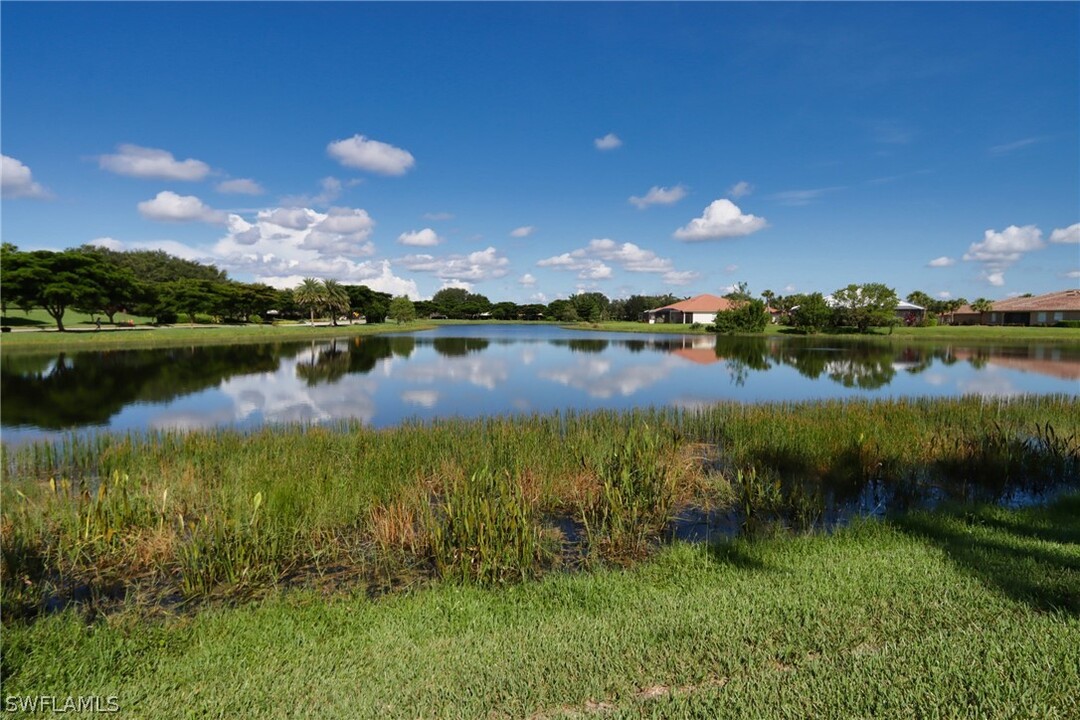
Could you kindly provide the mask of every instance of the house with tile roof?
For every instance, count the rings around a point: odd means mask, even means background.
[[[727,299],[708,294],[701,294],[682,301],[644,312],[641,321],[651,324],[659,323],[688,324],[696,323],[711,324],[715,321],[716,314],[721,311],[734,309],[737,304]]]
[[[1070,289],[1037,296],[1012,298],[995,302],[991,312],[982,314],[982,323],[990,325],[1022,325],[1026,326],[1045,325],[1052,325],[1062,321],[1080,321],[1080,289]]]

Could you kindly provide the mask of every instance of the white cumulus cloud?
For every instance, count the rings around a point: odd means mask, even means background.
[[[357,134],[350,138],[331,142],[327,147],[328,154],[343,165],[381,174],[398,176],[404,174],[416,164],[412,154],[405,150],[386,143],[370,139],[363,135]]]
[[[374,246],[368,241],[376,222],[362,209],[331,207],[327,213],[310,226],[310,231],[299,247],[317,250],[323,254],[335,254],[353,256],[366,256],[374,253]]]
[[[226,222],[226,213],[212,208],[206,205],[198,198],[194,196],[182,196],[170,191],[161,191],[152,199],[138,203],[138,210],[143,217],[152,220],[170,222],[196,222],[219,223]]]
[[[30,168],[17,159],[4,155],[0,155],[0,196],[7,198],[45,198],[50,197],[50,193],[42,186],[33,180]]]
[[[632,243],[620,243],[608,238],[590,240],[588,246],[538,261],[537,266],[567,271],[577,271],[579,279],[606,279],[612,276],[613,269],[608,263],[616,265],[626,271],[663,274],[666,281],[676,284],[685,284],[697,278],[699,273],[691,271],[677,271],[670,259],[659,257],[655,252],[640,247]]]
[[[1011,263],[1016,262],[1024,253],[1043,248],[1042,233],[1035,225],[1022,226],[1011,226],[1000,232],[989,230],[985,231],[983,241],[971,245],[967,253],[963,256],[964,260],[973,260],[982,262]]]
[[[932,260],[927,263],[927,266],[934,268],[949,267],[956,264],[956,259],[945,256],[941,256]]]
[[[656,186],[651,187],[649,191],[642,197],[631,196],[628,201],[639,209],[644,209],[652,205],[670,205],[675,203],[684,198],[687,194],[687,190],[683,185],[679,184],[672,188],[667,188]]]
[[[536,279],[532,274],[526,273],[520,277],[518,282],[522,285],[528,287],[535,285]]]
[[[1066,228],[1057,229],[1053,230],[1049,238],[1051,243],[1064,243],[1073,244],[1080,243],[1080,223],[1076,223]]]
[[[403,245],[429,247],[440,244],[442,240],[432,228],[425,228],[418,231],[403,232],[396,240]]]
[[[737,205],[726,199],[718,199],[706,207],[702,216],[691,220],[687,225],[676,230],[673,235],[675,238],[688,241],[698,241],[719,239],[743,236],[759,231],[767,226],[766,219],[749,214],[744,214]]]
[[[618,148],[623,144],[621,139],[613,133],[609,133],[601,138],[594,139],[594,144],[597,149],[603,151],[612,150]]]
[[[992,286],[999,287],[1005,284],[1004,271],[1021,259],[1024,254],[1045,247],[1041,230],[1033,225],[1019,227],[1014,225],[1000,231],[986,230],[982,242],[972,243],[962,259],[981,263],[984,267],[981,277]]]
[[[516,228],[510,232],[510,236],[516,238],[524,238],[533,234],[536,230],[535,226],[522,226],[517,228]]]
[[[162,149],[149,148],[131,144],[120,144],[116,154],[99,156],[98,161],[101,168],[108,171],[127,176],[148,179],[159,179],[183,181],[198,181],[204,179],[210,172],[210,166],[202,161],[190,158],[182,161],[176,160],[172,153]]]
[[[228,194],[259,195],[263,194],[264,190],[258,182],[248,178],[237,178],[220,182],[216,188],[219,193]]]
[[[489,247],[484,250],[462,255],[458,254],[439,257],[427,254],[409,255],[399,261],[411,271],[429,273],[443,280],[458,280],[468,282],[477,282],[505,276],[508,272],[509,260],[503,256],[493,247]]]

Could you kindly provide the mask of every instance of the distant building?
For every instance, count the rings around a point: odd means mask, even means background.
[[[896,316],[907,324],[914,324],[920,322],[925,318],[926,310],[924,307],[906,301],[900,300],[897,304],[895,311]]]
[[[721,311],[734,309],[737,304],[727,299],[707,294],[703,294],[676,303],[644,312],[641,321],[651,324],[659,323],[682,324],[690,324],[694,323],[711,324],[715,321],[716,314]]]
[[[992,312],[982,314],[982,323],[990,325],[1053,325],[1058,322],[1071,320],[1080,322],[1080,289],[1072,289],[1029,297],[1020,297],[994,302]]]
[[[968,303],[959,307],[955,312],[947,314],[953,325],[978,325],[982,324],[982,314],[972,308]]]

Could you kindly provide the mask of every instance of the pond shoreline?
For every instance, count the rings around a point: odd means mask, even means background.
[[[678,516],[692,524],[712,512],[717,527],[734,522],[748,535],[810,531],[845,524],[838,507],[855,517],[923,506],[922,500],[1014,502],[1078,485],[1080,473],[1080,400],[1063,395],[1007,399],[911,399],[713,407],[694,411],[664,409],[446,421],[375,431],[350,422],[333,427],[279,426],[246,433],[228,430],[105,434],[62,444],[3,447],[4,617],[15,618],[85,587],[102,609],[115,608],[117,597],[183,597],[187,601],[251,597],[296,576],[317,579],[307,568],[341,567],[369,589],[407,587],[441,577],[485,584],[524,580],[573,566],[633,565],[679,534]],[[490,534],[473,536],[479,518]]]

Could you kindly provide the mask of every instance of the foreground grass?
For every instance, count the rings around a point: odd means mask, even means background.
[[[124,715],[144,717],[554,717],[849,718],[973,717],[1074,718],[1080,673],[1080,500],[1075,495],[1047,508],[1010,511],[989,507],[859,524],[830,536],[732,542],[713,547],[678,544],[633,570],[550,576],[542,581],[489,590],[444,583],[420,592],[371,600],[361,596],[321,597],[311,592],[280,593],[247,607],[207,609],[195,615],[148,622],[136,613],[87,624],[73,611],[5,629],[4,637],[4,696],[115,695]]]
[[[48,351],[65,351],[121,348],[134,349],[147,349],[185,345],[232,344],[278,342],[360,336],[387,333],[426,330],[435,326],[429,322],[417,322],[400,325],[391,323],[327,326],[309,326],[301,324],[263,325],[214,325],[180,326],[127,329],[104,329],[100,331],[58,332],[25,332],[4,334],[0,340],[0,351],[6,353]]]

